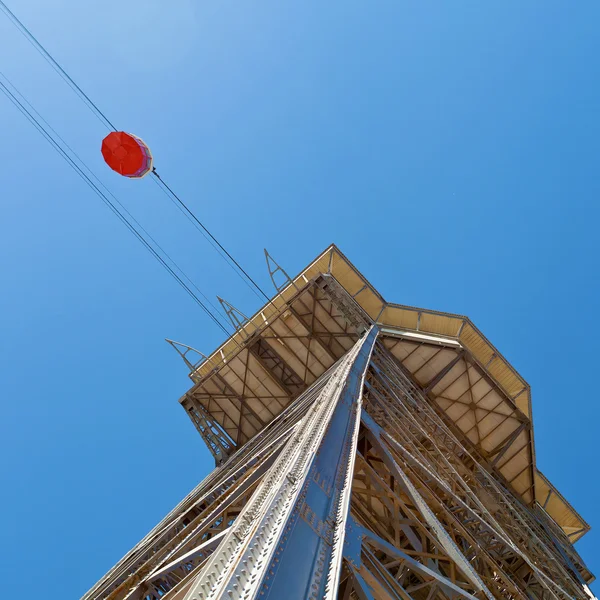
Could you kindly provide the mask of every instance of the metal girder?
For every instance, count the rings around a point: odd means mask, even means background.
[[[477,591],[482,591],[491,600],[495,598],[453,540],[412,483],[409,477],[403,472],[390,453],[381,442],[377,447],[384,456],[384,461],[392,473],[405,489],[444,549],[461,570],[469,579]],[[380,441],[381,429],[367,413],[362,414],[363,423],[373,433],[375,440]]]
[[[473,458],[441,420],[423,395],[405,375],[388,352],[379,348],[373,355],[373,376],[368,381],[367,410],[384,432],[391,448],[397,448],[396,459],[403,458],[422,488],[429,495],[427,500],[445,511],[445,527],[456,527],[454,535],[462,528],[462,534],[473,539],[469,547],[480,552],[481,558],[497,573],[504,571],[504,585],[527,586],[523,573],[537,582],[553,598],[583,597],[583,590],[576,577],[568,573],[568,568],[554,544],[531,512],[508,492]],[[469,523],[466,530],[456,519],[457,514],[464,514],[463,521]],[[494,518],[483,503],[494,505]],[[510,583],[517,576],[523,583]],[[502,568],[498,561],[507,561]],[[489,552],[492,542],[494,550]]]
[[[220,543],[222,539],[226,534],[229,529],[225,529],[214,536],[168,564],[154,571],[148,576],[147,581],[153,581],[168,574],[176,568],[191,561],[196,558],[215,549]]]
[[[123,599],[131,596],[142,586],[145,579],[151,572],[173,560],[197,544],[214,529],[214,525],[230,510],[237,505],[242,506],[246,503],[245,495],[250,495],[291,434],[296,415],[302,415],[311,399],[310,392],[255,438],[238,451],[203,481],[168,515],[84,596],[85,600],[100,599]],[[321,389],[323,381],[313,387],[317,392]]]
[[[492,449],[489,453],[489,458],[490,456],[492,466],[496,465],[504,455],[514,442],[524,430],[531,427],[530,422],[523,422],[516,430],[509,435],[507,439],[503,440],[499,447]]]
[[[351,483],[359,422],[363,379],[378,331],[374,327],[367,336],[360,340],[332,372],[324,388],[309,411],[298,424],[293,435],[224,540],[197,577],[184,600],[200,600],[268,598],[274,599],[335,598],[340,572],[346,519],[348,514]]]
[[[234,449],[234,443],[219,424],[213,420],[209,412],[201,404],[190,399],[186,406],[187,412],[195,426],[215,460],[215,465],[220,465],[227,459]]]
[[[468,600],[478,600],[475,596],[469,593],[438,572],[421,563],[368,529],[356,523],[353,519],[349,519],[347,524],[344,557],[356,570],[360,570],[362,563],[361,553],[363,544],[367,543],[381,550],[391,557],[395,557],[410,569],[436,581],[443,587]]]
[[[221,366],[205,373],[203,377],[195,378],[198,383],[187,395],[204,406],[214,421],[220,425],[236,447],[240,447],[260,431],[264,426],[351,348],[359,337],[353,325],[349,324],[329,295],[329,290],[335,288],[335,282],[329,281],[325,290],[317,285],[318,278],[291,299],[287,308],[278,316],[265,321],[261,330],[238,345],[238,350],[229,356]],[[179,401],[187,409],[185,397]]]
[[[459,350],[454,359],[450,362],[434,376],[429,381],[423,391],[426,395],[437,386],[436,385],[454,368],[454,366],[464,359],[465,354],[464,349]]]
[[[268,343],[265,339],[259,338],[256,342],[249,346],[249,350],[264,368],[266,373],[283,389],[291,396],[296,396],[306,388],[304,381],[292,370],[272,347]]]

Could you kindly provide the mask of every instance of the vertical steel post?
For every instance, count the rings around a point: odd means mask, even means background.
[[[377,328],[372,328],[347,354],[340,362],[311,409],[298,424],[294,433],[219,547],[211,557],[186,595],[184,600],[251,599],[256,598],[298,600],[336,597],[339,579],[360,415],[364,377],[378,332]]]

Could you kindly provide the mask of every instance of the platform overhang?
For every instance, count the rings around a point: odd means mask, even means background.
[[[179,400],[198,428],[214,438],[215,454],[234,451],[256,435],[354,345],[361,333],[373,324],[379,326],[384,343],[402,367],[425,392],[433,404],[457,433],[465,437],[483,462],[528,506],[537,505],[548,513],[572,543],[589,531],[589,526],[536,468],[530,386],[467,317],[401,305],[387,302],[336,246],[332,245],[287,285],[230,338],[196,367],[191,376],[196,385]]]

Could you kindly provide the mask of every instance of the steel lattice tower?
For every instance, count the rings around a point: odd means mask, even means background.
[[[536,467],[529,386],[466,317],[389,304],[333,245],[292,281],[267,253],[267,264],[278,294],[250,320],[225,301],[221,302],[237,333],[208,357],[187,346],[172,342],[190,368],[194,386],[179,400],[214,456],[217,468],[83,597],[87,600],[330,599],[440,600],[500,598],[524,600],[588,600],[593,597],[587,585],[594,579],[572,545],[590,528]]]

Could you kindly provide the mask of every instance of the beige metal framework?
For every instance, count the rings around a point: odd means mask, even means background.
[[[237,332],[208,357],[186,345],[170,342],[184,358],[194,385],[180,401],[215,458],[217,468],[83,598],[89,599],[328,598],[395,598],[422,600],[453,598],[592,598],[587,586],[594,578],[572,546],[590,527],[536,468],[530,390],[526,382],[466,317],[387,303],[336,247],[332,245],[293,280],[266,252],[268,268],[277,290],[276,296],[250,319],[228,303],[221,301]]]

